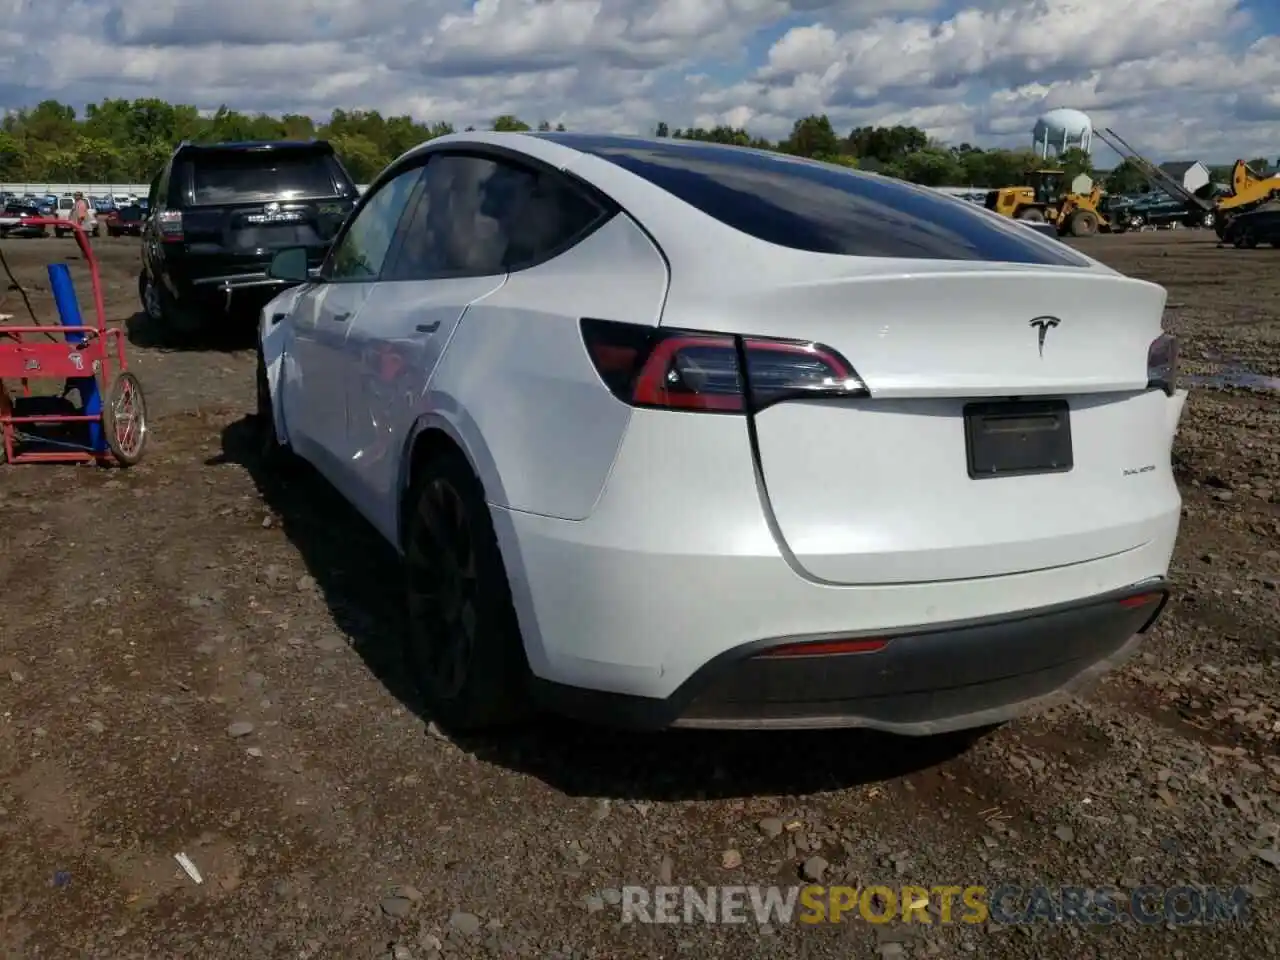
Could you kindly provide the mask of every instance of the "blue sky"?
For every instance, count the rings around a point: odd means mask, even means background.
[[[1158,159],[1199,158],[1218,163],[1242,156],[1280,156],[1280,4],[1272,0],[788,0],[129,0],[13,0],[0,48],[0,107],[12,109],[54,97],[77,105],[106,96],[157,96],[211,110],[224,103],[240,110],[297,111],[323,117],[336,107],[411,114],[423,120],[481,125],[504,113],[599,131],[647,132],[660,120],[672,126],[732,124],[772,138],[784,135],[798,116],[826,112],[842,133],[855,126],[902,123],[920,126],[941,141],[1026,146],[1035,117],[1053,106],[1077,107]]]

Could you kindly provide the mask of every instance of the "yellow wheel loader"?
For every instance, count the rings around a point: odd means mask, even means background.
[[[1110,225],[1098,208],[1102,197],[1101,189],[1096,185],[1090,194],[1077,194],[1064,191],[1065,171],[1054,169],[1042,169],[1028,173],[1027,185],[996,188],[988,192],[985,203],[986,208],[1010,218],[1033,222],[1049,222],[1057,227],[1059,234],[1078,237],[1091,236]]]

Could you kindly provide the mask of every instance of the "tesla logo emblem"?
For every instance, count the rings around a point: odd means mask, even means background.
[[[1031,320],[1029,325],[1037,329],[1038,335],[1038,348],[1040,356],[1043,357],[1043,351],[1047,333],[1051,329],[1058,326],[1061,322],[1058,318],[1050,316],[1042,316]]]

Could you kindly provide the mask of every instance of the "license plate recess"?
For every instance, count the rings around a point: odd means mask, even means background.
[[[1068,472],[1074,467],[1069,404],[1064,400],[1017,400],[970,403],[963,410],[969,476],[974,479]]]

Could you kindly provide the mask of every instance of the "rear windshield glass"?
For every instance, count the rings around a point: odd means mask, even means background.
[[[852,256],[1006,262],[1087,267],[1090,262],[1054,238],[1044,237],[1021,225],[926,188],[829,165],[762,151],[686,141],[668,141],[552,134],[543,136],[610,161],[643,178],[725,224],[761,240],[806,252]]]
[[[194,200],[197,205],[263,201],[335,196],[334,170],[325,154],[304,154],[272,155],[247,152],[199,155],[192,158]]]
[[[137,206],[126,206],[119,209],[119,217],[124,220],[135,220],[141,218],[141,209]]]

